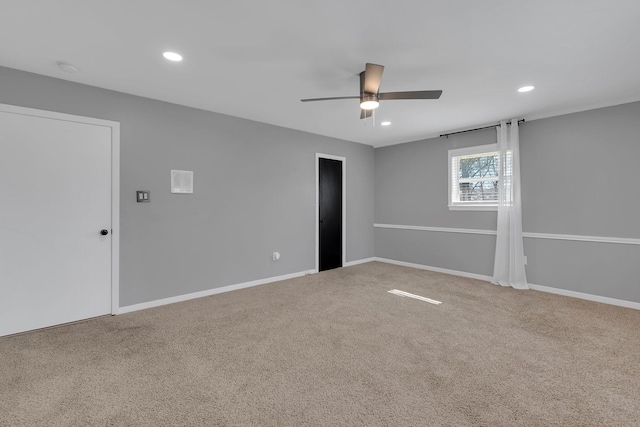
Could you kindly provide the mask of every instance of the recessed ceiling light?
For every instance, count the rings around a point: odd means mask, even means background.
[[[530,85],[528,86],[524,86],[518,89],[519,90],[517,91],[522,93],[532,91],[534,88],[535,87]]]
[[[389,121],[385,121],[381,122],[382,127],[383,126],[387,126],[391,125],[391,122]]]
[[[61,61],[60,61],[58,62],[57,63],[58,67],[63,71],[70,73],[75,73],[79,71],[79,69],[73,65],[69,63]]]
[[[181,61],[183,59],[181,55],[177,53],[168,51],[163,53],[164,58],[165,58],[168,60],[176,62]]]

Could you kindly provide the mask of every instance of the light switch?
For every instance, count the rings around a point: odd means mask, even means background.
[[[150,202],[150,191],[146,190],[142,190],[140,191],[136,191],[137,197],[137,202],[140,203],[146,203]]]

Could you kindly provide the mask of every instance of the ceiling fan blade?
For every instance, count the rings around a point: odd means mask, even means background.
[[[377,97],[381,100],[391,100],[414,99],[439,99],[442,93],[442,90],[430,90],[428,91],[417,91],[397,92],[379,93]]]
[[[384,68],[384,66],[380,65],[367,63],[365,68],[364,75],[364,92],[369,93],[378,94],[379,89]]]
[[[361,112],[360,119],[365,119],[372,116],[373,112],[373,110],[369,110],[361,109]]]
[[[361,97],[357,96],[347,96],[343,97],[333,97],[321,98],[305,99],[301,99],[301,102],[320,101],[332,100],[349,99],[358,99]]]

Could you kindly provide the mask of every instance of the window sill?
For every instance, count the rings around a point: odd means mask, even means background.
[[[495,205],[450,205],[448,206],[449,210],[475,211],[497,211],[499,206]]]

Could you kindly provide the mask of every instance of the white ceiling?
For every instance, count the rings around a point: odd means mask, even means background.
[[[105,88],[380,147],[435,136],[445,132],[481,126],[512,117],[535,118],[640,100],[640,1],[636,0],[395,0],[269,0],[214,1],[210,0],[2,0],[0,11],[0,65]],[[380,92],[443,89],[440,100],[383,101],[376,113],[376,121],[389,120],[393,125],[384,127],[360,120],[358,100],[300,103],[301,98],[358,95],[359,73],[367,62],[386,65]],[[179,52],[186,58],[180,63],[170,63],[160,55],[167,50]],[[76,75],[60,71],[55,62],[68,61],[81,69]],[[533,92],[522,94],[515,91],[526,83],[537,86]]]

